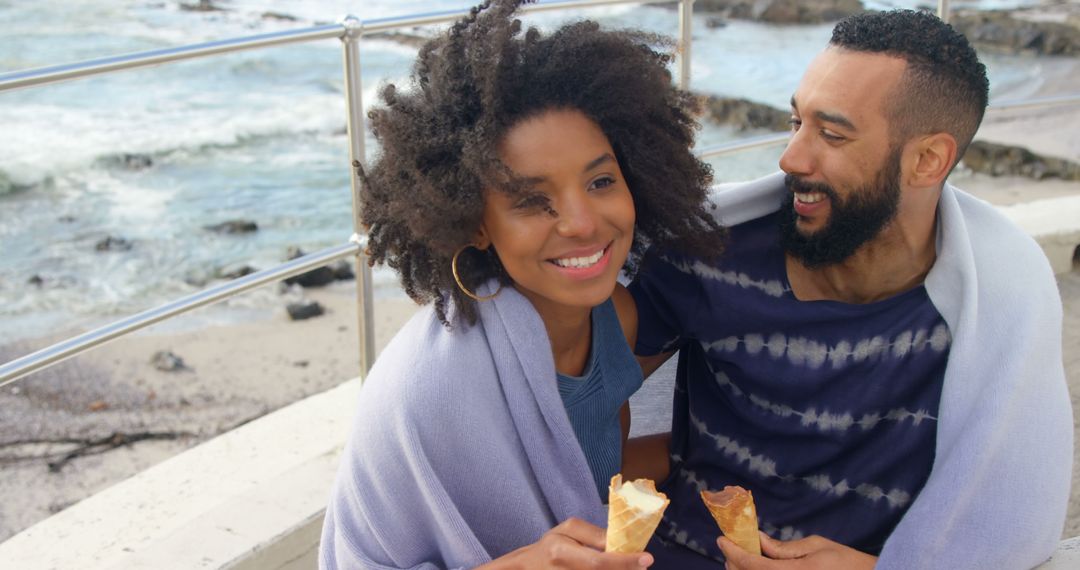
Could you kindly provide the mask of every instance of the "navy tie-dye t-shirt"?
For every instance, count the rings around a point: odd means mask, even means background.
[[[946,325],[921,286],[882,301],[862,305],[827,301],[801,302],[793,296],[787,278],[775,215],[732,227],[728,251],[718,263],[668,255],[652,259],[630,288],[639,309],[638,355],[680,350],[673,419],[671,476],[662,487],[672,500],[656,537],[716,559],[723,559],[714,541],[720,532],[699,498],[699,492],[737,484],[753,492],[762,531],[785,540],[818,534],[875,555],[927,479],[934,458],[939,400],[951,337]]]

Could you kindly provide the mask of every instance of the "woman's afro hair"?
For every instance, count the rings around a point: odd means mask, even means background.
[[[418,303],[434,302],[439,319],[446,325],[450,299],[457,315],[470,324],[476,321],[476,305],[456,287],[450,264],[455,251],[473,241],[482,219],[486,191],[521,192],[512,173],[498,158],[499,141],[511,127],[546,110],[576,109],[596,123],[611,143],[637,210],[634,242],[624,269],[631,276],[637,269],[647,248],[673,249],[708,258],[720,254],[726,234],[704,207],[712,170],[691,153],[697,100],[672,85],[669,69],[671,41],[654,34],[627,30],[607,31],[591,21],[571,22],[546,37],[532,27],[522,35],[520,22],[512,17],[522,0],[486,1],[421,48],[406,91],[387,84],[380,93],[383,105],[369,112],[373,132],[382,150],[368,169],[356,164],[361,181],[361,219],[369,233],[370,263],[386,263],[398,272],[406,293]],[[493,278],[504,284],[512,283],[491,247],[484,253],[469,247],[459,260],[459,274],[469,290]]]

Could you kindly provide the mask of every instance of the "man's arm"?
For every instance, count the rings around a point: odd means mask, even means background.
[[[624,446],[622,470],[625,479],[630,480],[641,478],[648,478],[658,483],[666,480],[670,472],[669,453],[671,435],[669,432],[661,433],[638,437],[628,440]]]
[[[646,379],[669,359],[675,352],[666,352],[649,356],[645,356],[634,354],[642,370],[643,375]]]

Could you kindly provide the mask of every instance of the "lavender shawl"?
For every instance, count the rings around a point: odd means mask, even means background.
[[[1073,419],[1062,359],[1062,308],[1054,276],[1038,244],[990,205],[946,184],[938,203],[937,260],[924,282],[930,298],[948,325],[953,338],[940,403],[935,460],[927,483],[886,542],[877,569],[950,568],[1031,568],[1051,557],[1061,537],[1069,497],[1073,449]],[[775,211],[786,195],[782,172],[745,184],[722,189],[714,197],[719,218],[726,224],[740,223]]]
[[[446,329],[429,308],[418,313],[390,342],[365,380],[355,418],[326,513],[320,550],[320,569],[470,568],[539,539],[544,532],[571,516],[605,527],[606,514],[558,393],[553,358],[544,325],[530,303],[512,288],[506,288],[493,300],[479,303],[479,321],[475,326]]]

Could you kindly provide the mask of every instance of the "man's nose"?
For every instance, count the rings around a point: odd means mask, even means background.
[[[787,173],[799,176],[804,176],[812,173],[814,163],[810,147],[809,134],[808,129],[801,129],[792,133],[786,148],[780,157],[779,164],[780,168]]]

